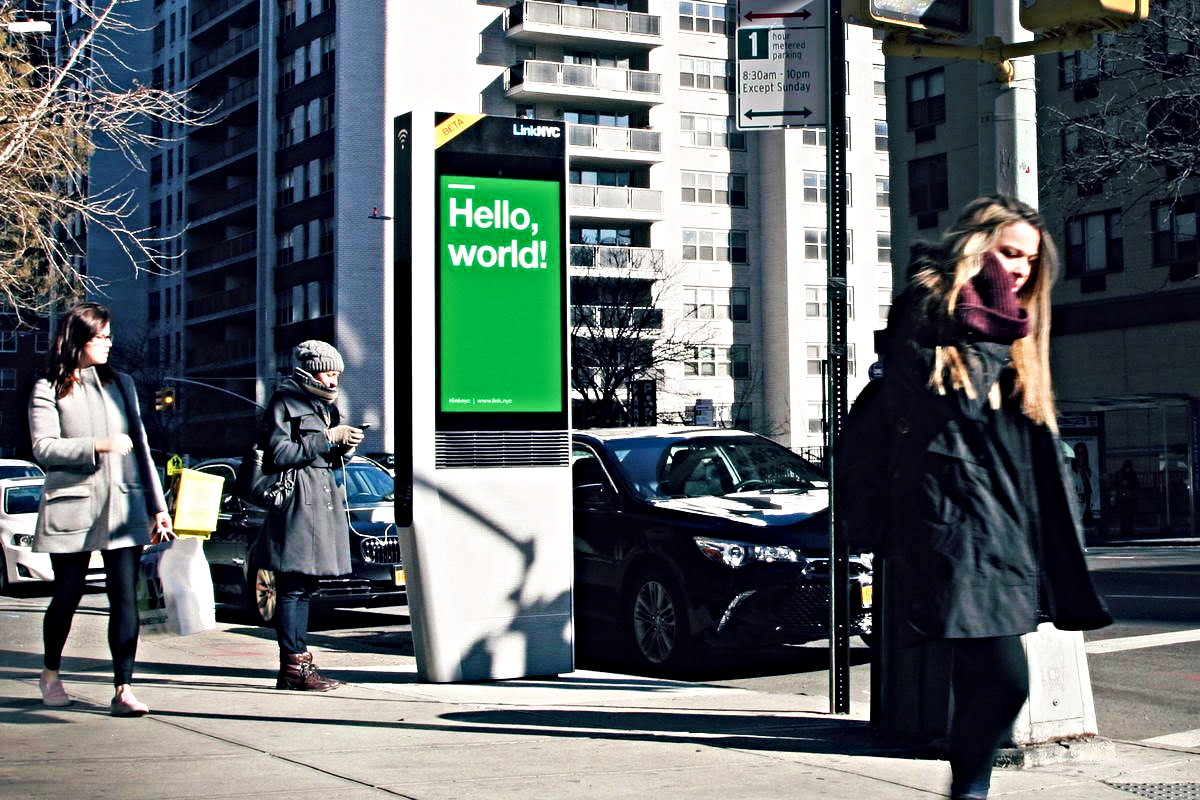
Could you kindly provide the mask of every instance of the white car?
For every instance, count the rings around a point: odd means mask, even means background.
[[[50,556],[46,553],[36,553],[31,550],[44,479],[40,473],[35,477],[0,478],[0,593],[6,593],[13,585],[52,581],[54,577]],[[92,553],[88,576],[88,581],[103,580],[104,574],[100,552]],[[0,460],[1,468],[7,460]]]
[[[0,479],[27,477],[40,477],[45,475],[40,466],[33,462],[19,459],[0,458]]]

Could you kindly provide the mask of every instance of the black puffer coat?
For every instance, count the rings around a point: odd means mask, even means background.
[[[1019,399],[1005,394],[1001,409],[993,410],[987,401],[988,389],[999,380],[1003,389],[1012,387],[1008,345],[968,341],[961,330],[938,330],[923,310],[919,291],[911,288],[896,300],[891,317],[885,365],[884,394],[892,426],[891,529],[883,551],[900,598],[900,613],[915,634],[935,638],[965,638],[1028,633],[1047,618],[1063,630],[1087,630],[1112,622],[1093,588],[1084,559],[1081,527],[1058,437],[1022,414]],[[950,389],[942,396],[929,386],[935,346],[959,339],[966,343],[976,400]]]
[[[266,433],[264,445],[264,471],[274,472],[288,468],[297,468],[297,478],[294,493],[284,509],[268,516],[259,555],[272,570],[319,576],[334,576],[349,573],[351,569],[345,497],[338,473],[344,467],[343,448],[330,444],[325,435],[326,429],[339,424],[340,416],[336,407],[322,402],[304,392],[296,382],[289,378],[283,380],[269,402],[263,421]]]

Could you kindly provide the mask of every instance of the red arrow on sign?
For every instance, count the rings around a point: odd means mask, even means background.
[[[764,13],[748,12],[745,16],[747,20],[753,21],[761,19],[775,19],[792,18],[807,19],[812,15],[806,8],[796,12],[770,13]]]

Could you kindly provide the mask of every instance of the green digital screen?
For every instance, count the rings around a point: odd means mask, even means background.
[[[439,177],[439,407],[442,412],[562,412],[564,391],[563,236],[560,185],[556,181],[443,175]]]

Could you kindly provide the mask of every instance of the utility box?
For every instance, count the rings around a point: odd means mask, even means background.
[[[394,120],[397,309],[411,309],[410,348],[396,347],[411,360],[397,365],[397,420],[411,416],[412,521],[401,537],[419,677],[432,682],[487,680],[562,673],[573,670],[572,584],[573,570],[568,364],[565,123],[472,115],[413,111]]]

